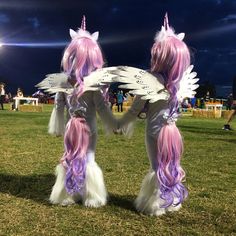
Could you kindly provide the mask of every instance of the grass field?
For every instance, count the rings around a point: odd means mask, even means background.
[[[80,204],[65,207],[49,205],[48,198],[55,180],[54,169],[63,152],[63,141],[61,137],[52,137],[47,134],[47,126],[52,106],[44,106],[44,113],[31,113],[0,111],[0,235],[78,235],[227,235],[236,235],[236,131],[225,131],[221,129],[224,123],[224,119],[200,119],[189,117],[182,117],[177,123],[184,137],[185,149],[182,164],[186,172],[187,177],[185,183],[189,190],[189,196],[179,212],[171,213],[158,217],[151,217],[137,213],[133,206],[133,202],[138,193],[141,182],[149,167],[144,145],[144,121],[138,119],[133,137],[129,140],[121,136],[105,136],[102,126],[100,122],[98,131],[99,135],[96,156],[97,161],[103,170],[107,188],[110,196],[107,206],[98,209],[86,208]],[[236,129],[236,119],[231,125]]]

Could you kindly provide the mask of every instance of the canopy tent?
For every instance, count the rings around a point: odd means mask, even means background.
[[[33,97],[38,96],[43,96],[47,95],[43,93],[43,92],[39,90],[33,94],[32,95]]]

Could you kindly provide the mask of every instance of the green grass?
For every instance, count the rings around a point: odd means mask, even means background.
[[[107,206],[96,209],[84,207],[80,204],[67,207],[49,205],[48,198],[55,179],[53,171],[63,152],[63,141],[61,137],[52,137],[47,134],[47,126],[52,106],[44,106],[44,113],[28,113],[4,111],[0,111],[0,158],[1,162],[0,169],[0,235],[111,235],[236,235],[236,206],[235,202],[236,196],[236,131],[225,131],[221,129],[225,121],[221,119],[198,119],[190,117],[183,117],[179,120],[178,125],[184,137],[185,150],[182,163],[187,175],[185,183],[189,190],[189,196],[179,212],[171,213],[158,217],[151,217],[137,213],[133,206],[133,202],[138,193],[141,182],[149,167],[144,144],[144,121],[138,120],[133,138],[128,140],[121,136],[105,136],[100,120],[98,131],[99,135],[96,156],[96,160],[103,170],[107,188],[110,196]],[[231,124],[236,129],[236,120]]]

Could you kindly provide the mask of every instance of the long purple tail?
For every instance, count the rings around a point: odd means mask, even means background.
[[[174,123],[163,126],[161,130],[157,142],[157,148],[158,146],[157,155],[157,161],[158,165],[157,170],[157,176],[159,181],[160,187],[160,196],[165,202],[162,207],[167,207],[173,204],[177,205],[183,202],[183,200],[187,197],[188,193],[184,186],[181,182],[185,176],[185,172],[180,165],[180,161],[183,151],[183,144],[181,135],[178,129]]]
[[[76,117],[72,117],[67,124],[64,139],[65,152],[61,160],[62,165],[66,168],[66,180],[65,185],[66,191],[70,194],[78,193],[78,192],[82,193],[84,185],[86,170],[86,155],[88,147],[89,141],[89,135],[90,131],[88,127],[84,118]]]

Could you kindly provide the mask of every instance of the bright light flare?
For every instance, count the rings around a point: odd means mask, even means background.
[[[236,25],[234,22],[233,24],[222,26],[217,27],[203,30],[201,31],[196,32],[190,35],[189,37],[197,39],[200,38],[211,37],[215,37],[222,36],[224,33],[233,32],[236,30]]]
[[[47,43],[5,43],[1,45],[8,46],[19,47],[36,48],[59,48],[64,47],[69,43],[67,42],[47,42],[49,43],[45,42]]]
[[[71,42],[67,41],[56,41],[52,42],[0,42],[0,47],[4,46],[15,47],[35,48],[63,48],[69,44]],[[99,40],[98,39],[98,43],[103,44],[101,45],[114,44],[122,43],[126,42],[133,41],[140,39],[146,38],[146,32],[145,34],[141,32],[141,34],[134,33],[131,35],[125,35],[123,36],[119,35],[115,35],[108,37],[104,37]]]

